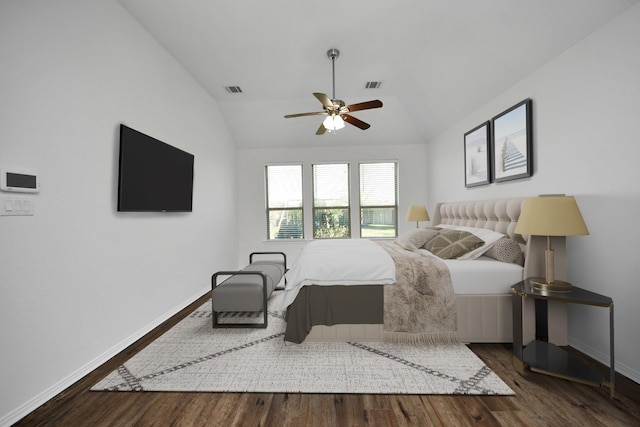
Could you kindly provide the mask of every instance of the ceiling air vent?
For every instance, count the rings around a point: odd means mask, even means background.
[[[366,81],[365,88],[368,89],[375,89],[380,88],[380,87],[382,83],[381,81],[368,81],[367,83]]]
[[[239,93],[243,93],[242,89],[238,86],[226,86],[225,88],[228,93],[236,94]]]

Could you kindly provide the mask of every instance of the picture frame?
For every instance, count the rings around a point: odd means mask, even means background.
[[[464,152],[465,174],[465,187],[469,188],[489,184],[491,180],[490,129],[490,122],[487,121],[474,128],[464,134]]]
[[[525,99],[496,116],[491,120],[492,136],[492,162],[491,166],[493,179],[495,183],[530,177],[533,173],[533,151],[532,128],[532,99]]]

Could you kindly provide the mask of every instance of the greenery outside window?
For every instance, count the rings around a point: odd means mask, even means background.
[[[313,230],[314,238],[347,238],[351,237],[350,218],[350,209],[349,200],[350,196],[349,177],[349,164],[318,164],[312,165],[313,173]]]
[[[360,202],[360,233],[362,238],[383,237],[397,237],[397,213],[398,209],[397,198],[397,162],[380,162],[378,163],[360,163],[359,168]]]
[[[266,184],[267,224],[267,238],[271,240],[292,239],[304,239],[302,179],[302,165],[267,165],[265,170]]]

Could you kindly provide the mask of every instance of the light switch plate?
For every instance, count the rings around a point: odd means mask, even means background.
[[[24,197],[8,196],[2,196],[0,199],[0,216],[30,216],[34,215],[34,203],[33,199]]]

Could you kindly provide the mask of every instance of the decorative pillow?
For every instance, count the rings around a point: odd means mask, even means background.
[[[455,259],[479,247],[485,243],[484,241],[473,234],[466,231],[449,229],[450,230],[443,230],[435,237],[425,244],[425,248],[437,256],[444,259]]]
[[[514,240],[504,236],[503,238],[494,243],[494,244],[490,249],[486,251],[484,255],[502,262],[511,263],[522,264],[522,252],[520,244]]]
[[[476,259],[483,255],[488,250],[492,247],[494,243],[507,236],[503,234],[489,229],[464,226],[444,225],[440,225],[438,226],[444,229],[449,229],[466,231],[473,234],[480,239],[484,241],[484,244],[473,250],[459,257],[462,260],[469,260]]]
[[[397,238],[396,243],[401,247],[406,250],[415,252],[419,250],[416,246],[411,243],[410,241]]]
[[[421,248],[429,241],[433,238],[438,235],[440,229],[421,228],[417,228],[403,233],[395,240],[399,245],[404,247],[408,242],[416,248]]]

